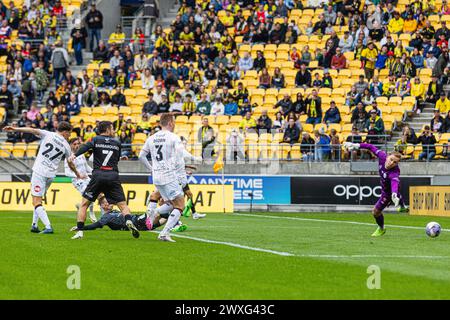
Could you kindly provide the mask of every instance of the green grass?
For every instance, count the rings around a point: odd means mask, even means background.
[[[292,254],[287,256],[235,247],[221,243],[208,243],[186,238],[175,238],[178,243],[164,243],[157,241],[155,233],[143,233],[140,239],[133,239],[129,232],[112,231],[108,229],[86,232],[83,240],[72,241],[69,229],[75,223],[75,214],[50,214],[56,234],[52,235],[30,234],[31,212],[12,213],[0,212],[0,299],[450,299],[450,231],[444,231],[436,240],[425,236],[424,227],[430,220],[438,220],[444,229],[450,225],[450,219],[397,215],[386,215],[388,231],[384,237],[374,239],[369,236],[375,229],[370,214],[302,214],[262,213],[257,216],[209,214],[205,220],[196,221],[183,219],[190,228],[181,235]],[[366,285],[368,265],[378,265],[381,270],[381,290],[369,290]],[[69,290],[66,286],[68,275],[66,271],[69,265],[79,265],[81,272],[81,290]],[[413,226],[421,228],[395,228],[388,225]],[[341,223],[335,221],[352,221],[371,225]],[[267,215],[288,218],[274,219]]]

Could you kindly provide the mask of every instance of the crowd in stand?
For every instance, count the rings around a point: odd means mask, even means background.
[[[435,104],[437,109],[428,129],[416,139],[409,139],[408,143],[433,143],[429,135],[450,132],[450,103],[442,87],[450,83],[448,43],[450,32],[444,20],[436,31],[427,18],[432,14],[446,15],[450,13],[435,5],[434,0],[412,1],[401,13],[396,7],[397,1],[374,1],[363,3],[357,0],[309,1],[305,4],[297,0],[206,0],[202,1],[184,0],[169,32],[158,25],[151,36],[151,46],[147,47],[143,30],[137,28],[129,40],[119,25],[108,41],[102,41],[103,15],[92,4],[84,21],[77,21],[71,33],[75,64],[83,65],[83,50],[92,50],[94,62],[110,64],[108,69],[96,70],[89,76],[86,69],[80,78],[70,72],[71,57],[56,32],[54,18],[65,14],[58,1],[32,1],[33,6],[14,9],[3,7],[0,34],[0,54],[7,56],[7,67],[0,92],[0,105],[8,109],[8,120],[18,113],[21,106],[32,106],[24,111],[17,126],[33,126],[52,130],[57,122],[79,114],[81,107],[120,107],[130,105],[123,91],[137,83],[148,92],[148,99],[142,107],[142,121],[135,123],[121,115],[115,124],[121,139],[131,142],[136,132],[154,133],[148,118],[169,111],[179,115],[242,115],[243,119],[237,128],[226,138],[230,141],[242,141],[247,133],[276,132],[283,134],[282,142],[292,145],[300,142],[304,160],[335,159],[370,156],[366,154],[341,154],[339,133],[332,129],[328,136],[325,129],[341,122],[340,105],[333,101],[328,105],[323,104],[319,93],[322,88],[334,89],[331,71],[345,69],[349,65],[345,55],[352,53],[364,72],[345,95],[345,106],[350,107],[353,130],[347,141],[383,143],[390,128],[386,128],[376,98],[381,97],[416,97],[413,113],[420,114],[425,102]],[[248,52],[240,56],[236,36],[242,37],[242,44],[295,44],[302,35],[323,37],[326,46],[311,52],[307,44],[288,53],[293,69],[298,69],[293,86],[312,90],[307,94],[298,93],[294,102],[288,94],[274,104],[275,116],[271,117],[266,110],[256,119],[248,89],[242,80],[247,72],[258,72],[258,87],[282,89],[288,86],[285,76],[278,67],[271,73],[263,50],[258,51],[254,59]],[[324,12],[315,23],[310,23],[304,30],[288,18],[292,9],[323,8]],[[210,146],[218,134],[207,124],[206,129],[199,129],[198,141]],[[8,48],[4,45],[13,30],[17,30],[25,45]],[[94,128],[80,124],[77,133],[85,140],[95,134]],[[419,76],[421,69],[432,69],[432,80],[426,87]],[[57,89],[43,102],[44,93],[50,82],[50,77],[55,79]],[[402,41],[394,42],[393,37],[404,33],[412,35],[408,45],[404,47]],[[310,124],[326,126],[309,134],[303,127]],[[386,69],[390,77],[382,82],[376,75]],[[349,26],[340,38],[335,31],[336,26]],[[39,105],[45,103],[46,113],[39,113]],[[243,10],[252,10],[248,18],[243,15]],[[432,159],[429,153],[420,158]],[[306,114],[306,123],[299,119]],[[218,17],[222,10],[226,11],[224,16]],[[398,144],[407,140],[405,135]]]

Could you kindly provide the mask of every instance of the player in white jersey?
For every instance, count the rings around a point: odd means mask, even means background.
[[[69,166],[67,158],[64,163],[65,165],[65,175],[72,178],[72,184],[82,196],[84,192],[91,179],[88,176],[88,175],[92,174],[93,169],[88,165],[86,158],[83,154],[74,159],[74,164],[81,175],[87,176],[87,178],[85,179],[78,179]],[[70,147],[73,153],[77,152],[81,144],[80,139],[78,138],[73,138],[69,140]],[[97,220],[94,210],[94,202],[89,207],[89,218],[94,224]],[[79,204],[77,204],[77,209],[79,208]]]
[[[55,177],[60,163],[64,157],[69,158],[71,154],[71,150],[67,140],[69,139],[72,129],[71,125],[67,122],[61,122],[58,127],[56,133],[38,129],[30,128],[18,128],[7,126],[2,130],[9,132],[31,133],[41,138],[39,151],[32,169],[33,171],[31,179],[31,188],[32,202],[34,207],[34,211],[31,232],[35,233],[50,234],[54,232],[46,212],[42,204],[42,199]],[[78,172],[74,164],[69,161],[70,168],[80,180],[86,177]],[[38,227],[39,218],[44,223],[45,229],[41,232]]]
[[[179,137],[173,133],[175,126],[175,120],[172,114],[161,114],[160,123],[162,129],[147,139],[141,152],[139,158],[152,173],[154,183],[162,198],[174,207],[165,226],[157,239],[164,241],[176,242],[170,238],[170,230],[177,224],[185,205],[184,200],[184,194],[177,173],[177,168],[183,156],[183,146]],[[152,163],[148,162],[147,155],[151,154]]]

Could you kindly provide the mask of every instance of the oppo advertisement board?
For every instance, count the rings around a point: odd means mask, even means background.
[[[359,177],[337,176],[319,177],[309,176],[307,177],[291,177],[291,196],[292,204],[324,204],[347,205],[374,205],[381,195],[380,181],[379,177]],[[425,186],[430,185],[431,181],[430,177],[401,177],[401,181],[400,190],[407,204],[409,204],[409,186]]]

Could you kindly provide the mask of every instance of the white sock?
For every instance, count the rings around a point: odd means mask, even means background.
[[[37,213],[39,217],[44,224],[46,229],[50,229],[51,227],[50,221],[45,210],[43,206],[39,206],[36,210]]]
[[[173,210],[173,206],[170,204],[164,203],[166,204],[164,204],[158,208],[156,210],[157,213],[161,215],[161,214],[165,214],[169,213]]]
[[[89,213],[92,218],[94,216],[95,218],[94,209],[94,205],[92,202],[89,207]]]
[[[150,201],[147,206],[147,213],[152,220],[152,222],[155,217],[156,216],[157,202],[152,202]]]
[[[168,235],[170,231],[178,222],[180,218],[181,214],[181,213],[178,209],[174,209],[171,213],[165,226],[162,232],[161,231],[161,235]]]
[[[32,225],[33,226],[37,227],[38,226],[39,216],[37,211],[36,208],[35,208],[33,212],[33,216]]]

